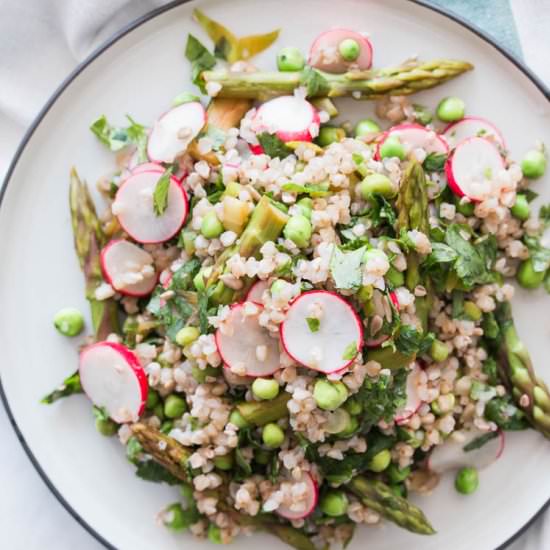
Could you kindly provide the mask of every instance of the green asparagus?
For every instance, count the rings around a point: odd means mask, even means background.
[[[81,385],[79,372],[77,371],[65,379],[62,384],[53,391],[44,397],[40,402],[44,404],[51,404],[62,398],[75,394],[82,393],[82,389]]]
[[[472,69],[473,65],[465,61],[445,59],[439,59],[426,62],[411,61],[395,67],[367,71],[338,74],[319,73],[322,77],[322,84],[309,96],[314,97],[330,97],[351,96],[363,99],[377,99],[389,95],[409,95],[421,90],[431,88]],[[201,76],[204,83],[215,83],[222,86],[215,97],[230,98],[246,98],[264,101],[277,96],[290,94],[304,83],[304,72],[231,72],[230,71],[204,71]]]
[[[348,488],[361,500],[364,505],[377,512],[387,519],[406,529],[415,533],[428,535],[435,534],[435,531],[421,510],[409,502],[404,498],[396,495],[389,486],[382,482],[377,480],[368,479],[362,476],[357,476],[348,484]]]
[[[269,401],[254,401],[244,402],[238,405],[237,408],[242,417],[251,425],[262,426],[271,422],[275,422],[280,419],[288,415],[287,403],[291,398],[290,393],[282,392],[275,398]]]
[[[504,375],[512,389],[512,393],[519,408],[524,411],[532,426],[546,437],[550,439],[550,393],[546,385],[536,374],[528,351],[519,337],[513,321],[510,302],[502,302],[497,308],[495,316],[499,324],[502,341],[500,343],[501,365]]]

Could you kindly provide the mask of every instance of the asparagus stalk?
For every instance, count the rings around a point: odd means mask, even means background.
[[[255,402],[253,401],[240,403],[237,408],[242,417],[250,424],[257,426],[262,426],[268,423],[276,421],[288,415],[287,403],[290,399],[290,394],[286,392],[281,392],[275,399],[268,401],[263,401]]]
[[[524,411],[533,428],[542,433],[545,437],[550,439],[550,393],[546,385],[536,374],[528,351],[519,336],[513,321],[511,306],[509,302],[500,303],[495,315],[500,327],[502,341],[500,346],[501,358],[501,368],[512,389],[512,393],[518,407]]]
[[[73,168],[70,175],[70,187],[69,198],[75,249],[85,278],[86,296],[90,304],[92,320],[96,340],[104,340],[111,332],[119,332],[118,306],[114,300],[110,299],[100,301],[95,299],[95,290],[103,281],[100,264],[100,251],[106,240],[101,228],[94,205],[86,185],[79,178],[75,169]]]
[[[62,398],[75,394],[82,393],[83,391],[81,385],[79,372],[77,371],[65,379],[62,384],[49,394],[44,397],[40,402],[44,404],[51,404]]]
[[[376,361],[385,369],[396,370],[405,367],[415,360],[415,355],[406,355],[389,347],[381,347],[370,350],[367,353],[367,359]]]
[[[363,99],[377,99],[389,95],[409,95],[421,90],[431,88],[472,69],[473,65],[465,61],[446,59],[438,59],[425,62],[408,62],[399,66],[375,70],[337,74],[321,73],[323,78],[322,84],[309,96],[314,97],[332,97],[351,96]],[[220,84],[221,88],[215,97],[224,98],[245,98],[265,101],[276,96],[292,94],[295,89],[304,84],[304,72],[259,72],[251,73],[218,71],[204,71],[201,76],[205,84],[209,82]]]
[[[368,479],[362,476],[357,476],[348,484],[348,488],[361,500],[363,504],[379,513],[388,520],[395,523],[399,526],[415,533],[428,535],[435,534],[435,531],[421,510],[402,497],[395,495],[389,487],[381,481]]]

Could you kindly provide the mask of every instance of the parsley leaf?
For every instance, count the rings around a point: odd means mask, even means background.
[[[300,85],[305,86],[306,90],[306,97],[326,96],[330,90],[329,84],[325,77],[317,70],[307,65],[302,71],[300,75]]]
[[[337,246],[335,246],[330,262],[330,272],[337,289],[347,289],[356,290],[361,286],[362,280],[362,270],[361,265],[366,248],[362,247],[350,252],[344,252]]]
[[[536,272],[545,272],[550,266],[550,249],[543,246],[537,237],[524,236],[524,242],[528,249],[533,266],[533,270]]]
[[[345,349],[342,356],[342,359],[347,360],[351,360],[356,357],[358,353],[357,342],[354,341],[349,344]]]
[[[396,214],[391,204],[383,197],[377,194],[374,194],[369,197],[369,203],[370,207],[366,212],[366,217],[370,219],[374,228],[380,227],[384,225],[388,225],[392,227],[396,224],[397,219]]]
[[[447,154],[429,153],[425,159],[422,165],[424,169],[428,172],[439,172],[443,171],[447,158]]]
[[[170,181],[173,169],[173,166],[166,169],[157,182],[155,188],[153,195],[153,207],[156,216],[161,216],[165,211],[168,205],[168,197],[170,186]]]
[[[264,132],[256,136],[265,154],[273,158],[278,158],[283,159],[292,154],[292,150],[279,138],[275,134],[271,134],[267,132]]]
[[[147,142],[147,132],[145,127],[135,121],[127,115],[130,125],[126,128],[113,126],[108,122],[106,116],[102,115],[91,124],[90,129],[98,139],[112,151],[116,152],[133,143],[137,148],[139,162],[147,162],[146,148]]]
[[[512,403],[508,395],[503,397],[496,397],[492,399],[486,404],[484,414],[487,420],[494,422],[501,429],[509,431],[522,430],[529,427],[525,414]]]
[[[216,65],[216,59],[198,39],[191,34],[189,34],[185,50],[185,57],[191,62],[192,76],[192,80],[205,94],[205,85],[201,78],[201,75],[203,71],[211,69]]]
[[[163,302],[159,296],[166,290],[160,285],[154,292],[146,308],[150,313],[158,319],[166,331],[166,335],[173,341],[175,341],[175,337],[178,331],[185,326],[186,323],[195,310],[193,307],[183,296],[177,295],[170,299]]]
[[[144,480],[158,483],[163,482],[172,485],[176,485],[181,484],[181,480],[172,475],[167,469],[158,463],[152,460],[148,460],[137,464],[136,475],[140,478]]]
[[[428,269],[438,264],[445,263],[452,263],[457,259],[458,255],[454,249],[447,245],[443,243],[436,242],[432,242],[432,252],[428,255],[423,263],[423,266]]]
[[[434,335],[431,333],[426,334],[409,325],[401,325],[394,337],[394,343],[397,350],[404,355],[409,356],[426,353],[429,350],[434,339]]]
[[[306,319],[309,329],[312,333],[318,332],[320,327],[320,321],[318,318],[308,317]]]

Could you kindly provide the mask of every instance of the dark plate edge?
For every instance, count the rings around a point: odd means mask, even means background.
[[[175,0],[163,6],[157,8],[138,18],[125,26],[94,51],[67,76],[55,91],[35,118],[25,133],[14,155],[4,179],[0,194],[0,206],[1,208],[10,179],[27,144],[43,119],[68,86],[97,58],[119,40],[143,24],[161,14],[189,1],[190,0]],[[46,485],[60,503],[81,526],[100,543],[110,550],[116,550],[116,547],[111,544],[82,518],[72,507],[60,493],[41,467],[31,450],[18,426],[11,410],[0,377],[0,397],[4,406],[9,420],[22,446],[34,467]],[[482,39],[505,57],[533,83],[546,99],[550,100],[550,89],[517,57],[494,41],[494,39],[483,30],[454,13],[446,11],[423,0],[407,0],[410,2],[437,13],[457,23]],[[495,550],[503,550],[526,531],[539,516],[550,506],[550,499],[518,531]]]

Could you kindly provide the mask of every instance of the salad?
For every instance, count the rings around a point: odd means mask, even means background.
[[[307,59],[299,49],[285,46],[276,55],[277,70],[266,72],[252,65],[250,58],[274,44],[279,31],[240,38],[196,9],[195,17],[214,43],[213,52],[190,33],[185,50],[197,92],[180,94],[149,128],[129,117],[128,127],[113,126],[102,115],[90,127],[101,143],[116,153],[117,168],[97,183],[107,207],[98,215],[88,188],[73,168],[70,179],[70,206],[75,246],[91,308],[92,331],[80,351],[78,369],[42,401],[49,403],[82,392],[91,400],[99,433],[119,438],[140,479],[177,486],[177,500],[158,513],[165,527],[226,544],[239,534],[263,529],[300,550],[349,543],[357,525],[389,521],[422,536],[436,531],[409,495],[432,492],[443,475],[454,475],[457,492],[474,494],[486,469],[504,452],[506,431],[532,428],[550,438],[550,397],[515,329],[510,305],[515,281],[524,288],[550,287],[550,249],[544,246],[543,230],[550,221],[550,206],[534,213],[530,183],[543,175],[547,163],[544,147],[538,143],[518,164],[511,158],[504,137],[492,122],[469,113],[460,97],[443,97],[435,110],[409,101],[409,94],[439,85],[474,68],[469,62],[445,59],[424,62],[413,58],[394,68],[372,69],[373,47],[367,35],[348,29],[329,29],[314,40]],[[377,120],[340,121],[337,101],[342,96],[376,101]],[[81,312],[66,307],[55,316],[55,326],[63,335],[76,336],[85,328]]]

